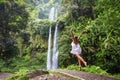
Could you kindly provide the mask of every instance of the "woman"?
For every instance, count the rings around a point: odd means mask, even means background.
[[[81,71],[82,65],[81,67],[81,62],[86,66],[87,66],[87,62],[78,54],[81,54],[82,51],[80,46],[78,42],[80,37],[81,36],[83,32],[81,33],[79,37],[75,36],[74,35],[72,31],[71,29],[72,39],[73,40],[71,44],[72,48],[71,53],[75,55],[77,57],[80,68]]]

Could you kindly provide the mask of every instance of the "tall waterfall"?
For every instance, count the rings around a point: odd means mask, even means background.
[[[49,34],[48,45],[48,49],[47,62],[47,70],[53,69],[57,69],[58,67],[58,42],[57,44],[58,40],[58,24],[56,24],[54,33],[53,46],[53,54],[51,54],[51,36],[52,38],[51,31],[51,26],[49,29]],[[49,19],[52,20],[56,20],[57,18],[57,9],[56,11],[54,7],[52,7],[49,15]]]
[[[57,69],[58,67],[58,23],[57,22],[55,29],[54,36],[54,40],[53,44],[54,42],[53,46],[53,50],[52,63],[52,69]]]
[[[51,52],[51,26],[49,29],[49,35],[48,44],[48,48],[47,61],[47,70],[50,70],[52,66],[52,62],[51,55],[52,57]]]

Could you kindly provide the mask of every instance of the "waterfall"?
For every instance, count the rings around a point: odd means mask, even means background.
[[[52,61],[51,56],[51,26],[49,29],[49,35],[48,44],[48,48],[47,61],[47,70],[50,70],[51,68]]]
[[[53,6],[50,11],[49,18],[51,20],[55,20],[55,8]]]
[[[54,35],[53,44],[53,52],[51,55],[51,35],[52,37],[51,32],[51,26],[49,29],[49,35],[48,44],[48,48],[47,61],[47,70],[50,70],[52,68],[53,69],[57,69],[58,67],[58,52],[59,54],[58,49],[58,22],[55,27]],[[57,8],[56,10],[53,6],[50,11],[49,18],[51,20],[56,20],[57,18]]]
[[[45,5],[44,0],[41,0],[43,5],[44,3]]]
[[[47,61],[47,70],[50,70],[52,67],[52,60],[51,47],[51,26],[49,29],[49,33],[48,44],[48,48]],[[49,19],[52,20],[54,20],[54,8],[51,8],[49,15]]]
[[[53,44],[54,42],[53,46],[53,50],[52,63],[52,69],[57,69],[58,67],[58,23],[57,22],[55,29],[54,36],[54,40]]]

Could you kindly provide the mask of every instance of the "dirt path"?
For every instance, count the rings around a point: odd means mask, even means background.
[[[0,72],[0,80],[5,80],[9,75],[10,77],[10,73],[6,73]]]
[[[85,72],[80,71],[68,70],[56,70],[56,72],[59,72],[63,74],[77,78],[81,80],[120,80],[120,79],[115,78],[107,76],[96,74]]]
[[[67,70],[52,70],[50,74],[48,75],[49,74],[45,75],[40,75],[42,76],[39,75],[35,77],[28,79],[31,80],[120,80],[120,79],[115,78],[107,76],[96,74],[85,72],[81,71]]]
[[[38,71],[35,73],[31,75],[35,75],[28,80],[120,80],[120,79],[115,78],[107,76],[100,75],[86,72],[79,71],[69,70],[55,70],[50,72],[53,72],[49,74],[48,73],[43,75],[42,75],[40,70],[40,72]],[[10,77],[10,73],[6,73],[0,72],[0,80],[5,80],[9,75]],[[40,74],[38,74],[39,72]],[[37,74],[39,75],[36,75]]]

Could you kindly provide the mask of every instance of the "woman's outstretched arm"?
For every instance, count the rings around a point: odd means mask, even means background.
[[[72,39],[74,39],[74,35],[72,30],[71,28],[70,32],[72,36]]]

